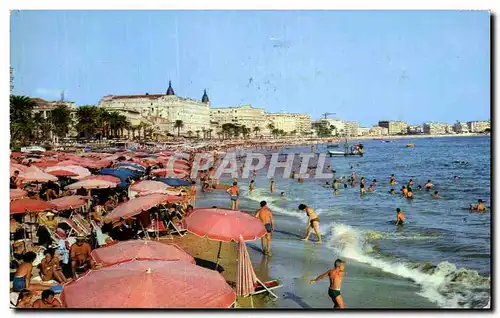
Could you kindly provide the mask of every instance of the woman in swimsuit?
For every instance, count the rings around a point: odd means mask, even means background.
[[[305,211],[309,218],[308,220],[306,237],[302,240],[307,241],[308,241],[312,231],[314,229],[315,232],[318,238],[318,243],[322,243],[321,235],[319,227],[320,221],[319,216],[318,218],[313,209],[303,204],[298,205],[298,210]]]

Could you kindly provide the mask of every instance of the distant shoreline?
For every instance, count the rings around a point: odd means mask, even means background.
[[[487,136],[483,134],[454,134],[436,135],[432,135],[423,134],[419,135],[402,135],[380,136],[363,136],[347,138],[353,140],[353,139],[360,140],[387,140],[404,139],[408,139],[419,138],[417,139],[426,138],[430,138],[453,137],[476,137]]]

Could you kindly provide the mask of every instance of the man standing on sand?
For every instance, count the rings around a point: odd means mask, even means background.
[[[270,210],[267,205],[267,201],[261,201],[260,204],[261,208],[257,211],[255,217],[260,219],[266,229],[267,234],[261,238],[262,250],[265,255],[272,256],[271,249],[272,232],[274,231],[274,219],[272,214]]]
[[[321,235],[319,227],[320,220],[315,213],[313,209],[303,204],[298,205],[298,210],[305,211],[308,216],[308,224],[306,237],[301,240],[308,241],[312,231],[313,228],[318,238],[318,243],[322,243]]]
[[[237,187],[237,182],[235,181],[231,187],[227,189],[227,191],[226,192],[230,194],[231,200],[231,209],[234,210],[238,210],[239,206],[239,195],[240,193],[238,185]]]
[[[328,290],[328,294],[331,298],[334,304],[334,308],[345,308],[344,302],[340,292],[345,268],[345,264],[343,260],[337,259],[335,262],[335,268],[328,271],[323,274],[319,275],[317,278],[310,281],[311,284],[315,283],[327,277],[328,276],[330,280],[330,285]]]

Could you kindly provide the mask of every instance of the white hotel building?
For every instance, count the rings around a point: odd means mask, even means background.
[[[155,128],[162,131],[167,131],[174,134],[178,131],[174,127],[176,120],[182,120],[184,125],[181,130],[181,134],[185,134],[189,131],[196,132],[196,130],[210,129],[210,113],[209,98],[205,91],[201,101],[176,96],[170,82],[166,94],[122,95],[110,95],[103,97],[98,106],[111,111],[116,111],[124,115],[130,120],[133,125],[138,125],[141,121],[151,124]]]

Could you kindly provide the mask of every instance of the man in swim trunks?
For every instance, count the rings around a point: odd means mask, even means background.
[[[237,187],[237,182],[235,181],[231,187],[227,189],[227,191],[226,192],[230,194],[231,200],[231,209],[234,210],[238,210],[239,206],[239,195],[240,193],[238,185]]]
[[[318,218],[313,209],[303,204],[298,205],[298,210],[305,211],[308,216],[307,232],[306,237],[301,240],[308,241],[312,231],[313,228],[318,238],[318,243],[322,243],[321,235],[319,227],[320,221],[319,216]]]
[[[71,263],[73,275],[75,279],[77,278],[76,273],[76,268],[85,264],[90,268],[93,269],[94,267],[92,260],[91,253],[91,248],[89,244],[85,242],[85,236],[77,236],[76,243],[72,245],[70,249]]]
[[[405,197],[407,197],[408,193],[408,190],[406,186],[403,186],[401,190],[402,191],[402,195]]]
[[[270,192],[273,193],[275,188],[275,184],[274,180],[271,180],[270,185]]]
[[[260,209],[256,212],[255,217],[260,219],[266,229],[267,232],[268,233],[261,238],[262,250],[265,255],[272,256],[271,249],[272,232],[274,231],[274,219],[272,214],[270,210],[267,205],[267,201],[260,201]]]
[[[389,192],[391,195],[396,195],[395,189],[391,188]]]
[[[440,197],[438,191],[435,191],[433,195],[432,194],[433,198],[439,198]]]
[[[391,174],[390,180],[389,181],[391,186],[395,185],[396,183],[395,177],[394,174]]]
[[[395,223],[397,225],[403,225],[405,220],[405,217],[403,211],[399,208],[397,208],[397,219]]]
[[[345,264],[343,260],[337,259],[335,262],[335,268],[328,271],[320,275],[316,278],[310,281],[311,284],[315,283],[329,276],[330,282],[329,288],[328,290],[328,294],[331,298],[334,304],[334,308],[345,308],[345,307],[341,293],[341,286],[344,274],[345,268]]]

